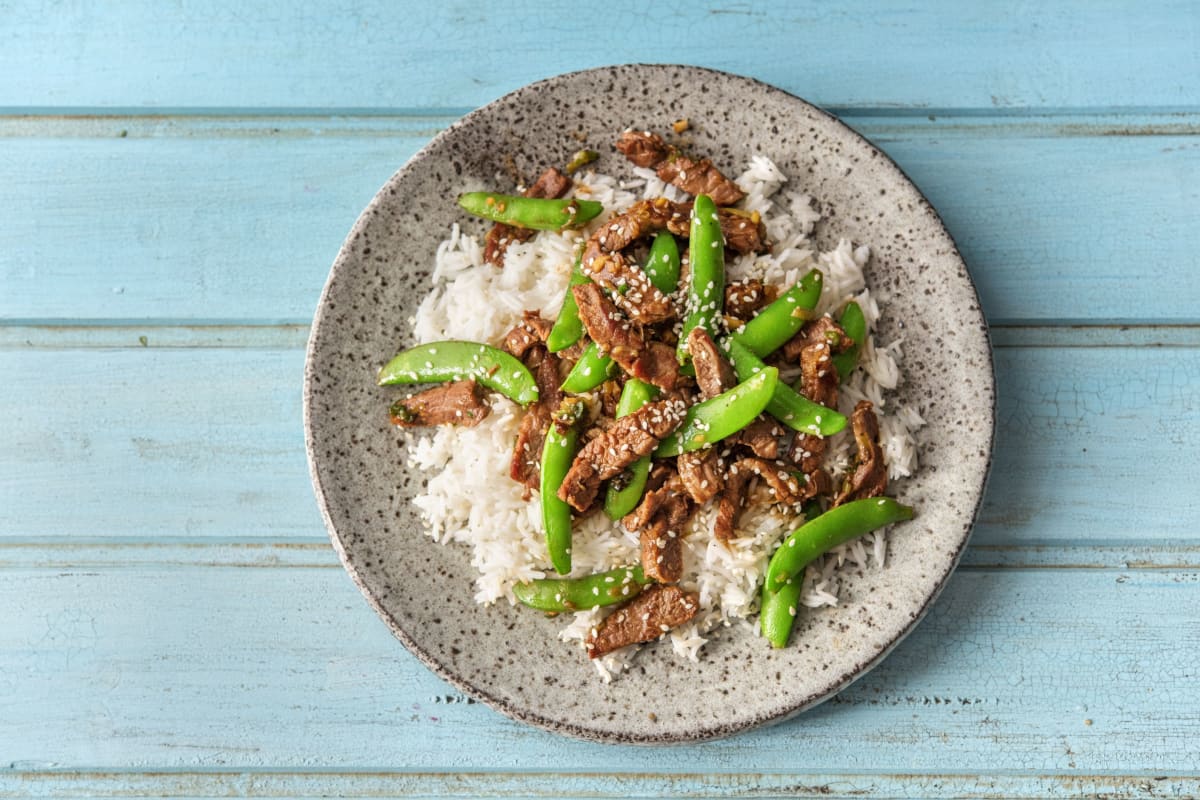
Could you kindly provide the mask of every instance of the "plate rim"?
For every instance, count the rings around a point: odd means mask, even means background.
[[[463,115],[433,137],[390,175],[357,217],[335,256],[318,300],[305,350],[302,408],[306,456],[310,478],[324,526],[340,562],[361,593],[393,634],[422,665],[467,695],[506,716],[544,730],[592,742],[656,746],[704,742],[787,721],[837,695],[880,663],[916,628],[945,589],[960,562],[973,533],[984,500],[993,465],[996,433],[997,401],[994,349],[991,333],[974,280],[958,246],[935,207],[905,171],[889,155],[834,114],[786,90],[753,77],[703,66],[673,63],[633,62],[600,66],[566,72],[524,84]],[[328,308],[328,300],[341,265],[352,257],[351,246],[374,217],[394,184],[423,161],[445,139],[514,96],[538,90],[547,85],[590,74],[604,74],[630,68],[677,71],[747,83],[787,102],[800,104],[846,134],[892,170],[915,192],[923,211],[949,246],[949,254],[961,267],[975,301],[975,311],[983,337],[988,398],[987,453],[974,505],[966,523],[966,530],[942,574],[920,608],[872,658],[862,662],[827,687],[776,713],[727,724],[700,724],[685,733],[651,733],[615,732],[550,718],[529,709],[518,707],[463,679],[416,642],[371,591],[350,558],[330,514],[326,493],[318,468],[312,420],[314,357]]]

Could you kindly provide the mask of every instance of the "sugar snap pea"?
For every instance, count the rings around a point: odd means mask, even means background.
[[[785,647],[795,620],[800,603],[803,581],[802,576],[797,576],[783,585],[778,591],[770,591],[764,583],[761,594],[760,617],[760,628],[762,636],[776,649]]]
[[[619,568],[577,579],[541,579],[515,585],[512,590],[517,599],[524,605],[547,612],[556,613],[581,610],[623,602],[637,595],[645,585],[652,582],[646,579],[640,566]]]
[[[651,245],[644,270],[653,285],[666,295],[677,291],[680,275],[681,261],[677,243],[673,235],[667,231],[660,231],[655,237]]]
[[[864,534],[895,522],[913,519],[914,509],[888,497],[875,497],[852,501],[831,509],[800,527],[789,535],[775,552],[769,562],[764,587],[769,591],[778,592],[792,579],[800,579],[806,566],[824,552]]]
[[[562,575],[571,571],[572,518],[570,506],[558,497],[558,490],[576,455],[578,436],[578,423],[585,410],[584,402],[576,398],[566,398],[554,415],[547,432],[543,448],[540,472],[540,503],[548,550],[554,569]]]
[[[563,303],[558,316],[547,337],[546,344],[548,350],[555,353],[574,345],[583,334],[583,325],[580,317],[577,303],[570,287],[592,282],[581,269],[581,258],[577,257],[570,276]]]
[[[522,405],[528,405],[538,399],[537,385],[531,373],[520,361],[508,353],[487,345],[465,341],[447,340],[422,345],[403,351],[390,360],[379,372],[377,380],[379,385],[415,384],[451,381],[472,378],[481,384],[500,393]]]
[[[846,417],[835,410],[809,400],[783,381],[777,384],[774,394],[766,408],[767,412],[784,424],[799,432],[828,436],[843,430],[847,423]],[[727,342],[729,358],[740,381],[745,381],[765,368],[765,363],[746,347],[732,337]]]
[[[680,364],[691,360],[686,344],[690,331],[698,326],[706,329],[713,338],[717,338],[724,301],[725,268],[724,259],[724,240],[716,205],[708,195],[700,194],[695,199],[692,211],[690,229],[690,269],[686,299],[687,314],[680,329],[677,353]]]
[[[487,192],[473,192],[459,195],[458,205],[471,214],[515,227],[540,230],[558,230],[580,226],[599,215],[603,208],[601,203],[577,198],[555,199],[531,198]]]
[[[618,368],[612,358],[602,353],[599,346],[596,342],[590,342],[561,385],[562,390],[569,393],[577,394],[589,391],[595,388],[615,374]]]
[[[867,330],[866,320],[861,308],[857,302],[851,301],[846,306],[839,318],[839,324],[848,338],[852,339],[854,343],[845,351],[832,357],[832,362],[837,370],[841,380],[845,380],[857,364],[860,352],[865,341]]]
[[[615,479],[609,482],[604,507],[607,514],[611,519],[616,520],[631,512],[639,503],[643,495],[651,464],[651,456],[644,456],[629,466],[623,474],[629,477],[623,486],[618,486]],[[652,385],[631,377],[624,385],[616,410],[616,417],[621,418],[639,409],[659,393]]]
[[[778,591],[770,591],[764,582],[761,593],[760,614],[760,628],[762,636],[768,640],[774,648],[785,648],[799,609],[803,583],[803,575],[791,577]],[[820,503],[815,499],[804,505],[804,516],[807,523],[822,513]]]
[[[676,431],[661,441],[653,454],[658,457],[667,457],[709,446],[739,431],[751,423],[768,405],[778,384],[778,369],[768,367],[729,390],[692,406],[687,411],[684,420]]]
[[[759,357],[765,357],[791,339],[812,316],[812,312],[820,298],[823,284],[822,272],[813,269],[745,324],[732,333],[731,337]]]

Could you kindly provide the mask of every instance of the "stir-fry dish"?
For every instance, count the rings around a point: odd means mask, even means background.
[[[509,553],[496,554],[504,539],[475,549],[476,558],[526,559],[506,588],[523,605],[552,614],[590,611],[581,641],[592,659],[675,632],[722,598],[703,597],[703,565],[687,565],[689,540],[708,537],[704,562],[723,563],[713,546],[744,557],[738,579],[757,584],[760,634],[775,648],[785,647],[802,603],[807,568],[832,549],[914,515],[913,509],[886,496],[890,469],[875,405],[883,400],[869,375],[854,384],[852,408],[839,412],[839,388],[860,369],[867,350],[877,357],[868,327],[879,312],[867,295],[830,300],[820,262],[785,284],[750,275],[759,257],[804,262],[803,234],[792,235],[782,256],[760,211],[743,207],[748,192],[707,159],[694,157],[650,131],[625,131],[615,143],[650,192],[654,176],[663,193],[613,207],[593,198],[597,175],[577,176],[598,154],[582,150],[563,171],[551,166],[521,193],[469,192],[457,198],[460,208],[492,223],[473,269],[500,271],[543,236],[571,257],[569,278],[556,314],[526,307],[500,341],[436,340],[405,350],[386,363],[377,376],[381,385],[437,384],[394,401],[389,418],[399,427],[448,426],[461,430],[487,424],[493,412],[519,420],[508,444],[508,480],[536,510],[541,552],[527,553],[528,541],[512,539]],[[853,439],[839,463],[831,463],[830,444],[838,434]],[[621,538],[636,543],[620,564]],[[756,184],[754,204],[769,204]],[[573,553],[590,552],[582,568]],[[591,539],[608,527],[600,546]]]

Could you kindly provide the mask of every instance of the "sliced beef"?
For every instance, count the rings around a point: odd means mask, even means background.
[[[532,311],[528,310],[523,313],[523,319],[514,326],[506,335],[502,345],[504,350],[519,359],[523,358],[531,347],[545,342],[553,326],[553,322],[542,318],[539,311]]]
[[[637,166],[647,168],[653,168],[670,157],[671,149],[661,137],[648,131],[634,131],[630,130],[622,133],[615,145],[616,149],[624,155]]]
[[[667,391],[674,388],[678,374],[678,363],[673,349],[660,342],[645,343],[641,335],[594,283],[577,285],[572,289],[583,324],[589,336],[629,374]]]
[[[676,459],[677,470],[685,491],[698,506],[704,506],[721,492],[725,485],[724,472],[724,462],[717,449],[712,447],[682,454]]]
[[[476,425],[488,415],[490,408],[483,400],[480,386],[473,380],[462,380],[436,386],[404,399],[396,401],[390,408],[390,417],[393,424],[402,427],[410,427],[445,424],[454,424],[469,427]]]
[[[590,658],[597,658],[627,645],[646,642],[656,639],[671,629],[689,621],[699,612],[699,599],[696,593],[685,592],[674,585],[656,584],[648,587],[626,605],[607,617],[590,632],[586,645]]]
[[[502,268],[505,253],[509,245],[530,240],[538,231],[498,223],[485,235],[484,262]],[[552,167],[544,171],[533,184],[525,190],[524,196],[531,198],[554,199],[563,197],[570,189],[572,185],[571,179],[556,168]]]
[[[682,423],[687,407],[681,402],[668,400],[649,403],[633,413],[615,421],[611,427],[588,442],[578,453],[559,490],[558,496],[579,512],[585,512],[594,502],[601,483],[615,476],[639,458],[652,452],[661,439],[673,432]]]
[[[704,398],[711,398],[737,385],[737,376],[733,368],[715,343],[705,328],[697,326],[690,331],[687,341],[688,350],[691,355],[694,368],[696,381]]]
[[[727,542],[735,537],[737,517],[745,503],[751,478],[757,476],[765,487],[769,502],[791,505],[806,499],[806,486],[784,466],[779,463],[756,457],[745,457],[738,460],[729,468],[724,489],[719,498],[714,534],[720,541]]]
[[[881,496],[885,491],[887,486],[887,471],[880,442],[880,431],[877,417],[870,402],[864,400],[857,404],[851,416],[851,424],[857,448],[856,466],[841,488],[832,505],[837,506],[852,500]]]
[[[781,353],[788,362],[799,363],[803,348],[822,343],[829,345],[831,354],[839,354],[852,346],[853,342],[839,325],[829,315],[823,315],[809,322],[780,348]]]
[[[778,296],[778,291],[774,286],[764,285],[762,281],[757,279],[749,279],[727,283],[725,289],[725,302],[724,309],[726,314],[742,320],[750,320],[756,312],[774,300]]]
[[[676,309],[668,297],[657,288],[642,269],[620,252],[609,253],[597,250],[590,239],[585,248],[581,263],[582,270],[598,284],[613,293],[614,302],[633,320],[645,326],[673,319],[677,314]]]
[[[826,440],[817,435],[797,433],[793,437],[789,452],[790,459],[798,465],[806,480],[805,491],[807,498],[828,494],[832,491],[832,480],[823,467],[824,458],[827,448]]]
[[[682,540],[684,529],[691,514],[691,507],[686,497],[676,494],[671,497],[665,507],[649,526],[640,532],[640,560],[645,575],[660,583],[674,583],[679,581],[683,574],[683,551]]]
[[[763,459],[772,460],[779,458],[780,446],[780,437],[786,433],[785,429],[774,420],[764,417],[760,417],[743,429],[734,438],[735,442],[746,447],[758,457]]]
[[[510,477],[525,487],[525,499],[529,498],[531,490],[538,488],[540,480],[540,461],[548,428],[551,423],[553,407],[543,404],[539,401],[528,408],[520,424],[510,464]]]
[[[735,204],[744,198],[745,194],[734,181],[724,176],[716,166],[707,158],[696,161],[681,154],[674,154],[656,168],[656,173],[661,180],[672,184],[694,196],[701,194],[709,195],[717,206],[727,206]]]
[[[745,194],[733,181],[727,178],[707,159],[695,161],[683,155],[675,148],[665,143],[661,137],[648,131],[625,131],[616,143],[616,148],[637,166],[655,169],[659,178],[678,187],[691,195],[709,194],[717,205],[731,205],[741,200]]]
[[[648,491],[637,508],[622,520],[628,530],[640,532],[640,547],[642,567],[645,575],[661,583],[674,583],[682,577],[683,565],[682,536],[693,509],[683,489],[679,476],[671,472],[660,487]]]
[[[758,212],[746,213],[732,208],[720,208],[718,212],[726,249],[742,254],[751,253],[766,253],[770,248],[765,227]]]
[[[531,490],[538,488],[540,481],[540,462],[546,435],[553,413],[560,405],[563,395],[560,387],[563,379],[564,361],[538,341],[526,346],[526,335],[548,335],[541,333],[540,316],[526,312],[525,319],[506,335],[505,350],[512,344],[527,347],[522,354],[522,361],[532,373],[539,390],[539,400],[528,408],[521,422],[510,463],[510,477],[524,486],[526,500]]]
[[[814,402],[832,408],[836,408],[838,395],[839,375],[831,360],[832,351],[828,342],[821,341],[807,346],[802,349],[800,357],[801,375],[801,394]]]

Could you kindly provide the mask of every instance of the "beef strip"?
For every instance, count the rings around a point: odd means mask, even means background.
[[[716,448],[711,448],[681,454],[676,461],[679,476],[686,492],[698,506],[704,506],[722,491],[725,485],[724,470],[724,461]]]
[[[720,496],[714,530],[714,534],[720,541],[727,542],[735,537],[736,519],[745,502],[750,479],[755,476],[759,477],[767,490],[769,502],[791,505],[806,499],[806,486],[784,466],[779,463],[756,457],[744,457],[737,460],[728,470],[725,487]]]
[[[502,268],[505,252],[510,244],[527,241],[537,234],[536,230],[521,228],[497,222],[485,235],[484,262]],[[529,198],[554,199],[563,197],[570,189],[572,185],[571,179],[556,168],[550,167],[542,173],[534,183],[525,190],[524,196]]]
[[[776,287],[769,285],[764,285],[762,281],[756,279],[729,282],[725,288],[725,301],[724,310],[727,315],[746,321],[752,318],[757,311],[774,300],[778,294]]]
[[[553,325],[536,312],[526,311],[523,320],[508,332],[503,343],[504,349],[520,358],[533,375],[539,390],[539,400],[527,410],[521,421],[510,464],[510,477],[525,487],[525,498],[528,499],[531,490],[538,488],[540,481],[540,461],[547,431],[553,413],[558,407],[562,398],[561,386],[565,364],[557,355],[549,352],[542,342]]]
[[[696,382],[704,398],[711,398],[737,385],[737,374],[704,327],[697,326],[688,334],[687,345],[695,371]]]
[[[673,185],[694,196],[702,194],[709,195],[717,206],[729,206],[742,200],[746,195],[734,181],[724,176],[716,166],[707,158],[696,161],[681,154],[676,154],[657,167],[656,174],[660,179]]]
[[[593,253],[613,253],[622,251],[635,241],[665,230],[677,236],[686,237],[690,235],[690,220],[693,202],[674,202],[661,197],[653,199],[637,201],[624,212],[611,218],[607,224],[595,232],[589,240]],[[758,213],[719,207],[718,214],[727,248],[740,254],[765,252],[769,249],[764,225]]]
[[[622,133],[615,145],[616,149],[637,166],[645,168],[654,168],[670,156],[672,148],[659,136],[648,131],[636,131],[630,130]]]
[[[640,547],[642,567],[645,575],[661,583],[672,583],[681,579],[683,570],[682,536],[693,509],[684,492],[679,475],[670,473],[663,485],[647,492],[637,508],[622,519],[628,531],[640,531]]]
[[[880,442],[880,431],[877,417],[870,402],[863,400],[857,404],[851,416],[851,424],[857,448],[857,459],[854,471],[846,480],[834,501],[833,506],[839,506],[851,500],[881,496],[885,492],[887,485],[887,471]]]
[[[642,529],[640,536],[640,558],[644,575],[660,583],[674,583],[679,581],[683,574],[683,551],[682,540],[684,530],[692,511],[691,504],[683,494],[673,494],[649,527]]]
[[[831,349],[828,342],[820,341],[802,348],[800,357],[801,375],[801,394],[814,402],[832,408],[836,408],[838,395],[839,375],[831,360]]]
[[[540,461],[547,431],[551,423],[553,408],[538,402],[528,408],[520,424],[510,464],[510,477],[525,487],[524,497],[528,501],[531,489],[538,489],[540,481]]]
[[[717,205],[730,205],[741,200],[746,195],[733,181],[727,178],[707,159],[695,161],[679,153],[677,149],[665,143],[661,137],[648,131],[625,131],[614,146],[637,166],[655,169],[659,178],[678,187],[691,195],[709,194]]]
[[[734,441],[738,444],[745,446],[758,457],[769,460],[773,460],[779,458],[780,444],[780,437],[786,433],[785,429],[773,420],[761,416],[736,434]]]
[[[801,365],[801,393],[810,400],[831,408],[837,408],[839,377],[830,356],[847,346],[841,328],[827,315],[808,323],[784,348],[791,347]],[[799,466],[806,478],[805,499],[832,492],[832,481],[823,467],[827,446],[825,439],[816,435],[796,432],[793,437],[788,456]]]
[[[627,645],[646,642],[656,639],[672,628],[690,621],[700,611],[698,594],[686,592],[671,584],[656,584],[646,588],[626,605],[607,617],[590,632],[586,645],[590,658],[598,658]]]
[[[410,427],[445,424],[454,424],[470,427],[476,425],[489,414],[490,408],[482,399],[480,386],[473,380],[462,380],[436,386],[404,399],[396,401],[390,408],[391,423],[401,427]]]
[[[683,402],[667,400],[649,403],[631,414],[615,421],[611,427],[584,445],[574,460],[558,491],[559,498],[571,505],[578,512],[585,512],[594,502],[601,483],[613,477],[642,456],[650,454],[662,439],[674,431],[683,421],[687,408]]]
[[[502,345],[504,350],[519,359],[523,358],[529,349],[535,345],[545,342],[553,326],[553,322],[542,318],[537,310],[526,310],[523,314],[523,319],[514,326],[506,335]]]
[[[839,354],[852,346],[853,342],[839,325],[829,315],[823,315],[805,324],[803,328],[780,348],[780,352],[788,362],[799,363],[804,347],[822,343],[829,344],[831,354]]]
[[[624,318],[595,283],[576,285],[572,290],[576,300],[582,322],[589,336],[629,374],[667,391],[674,388],[678,374],[678,364],[673,348],[660,342],[652,342],[648,345],[628,320]]]

